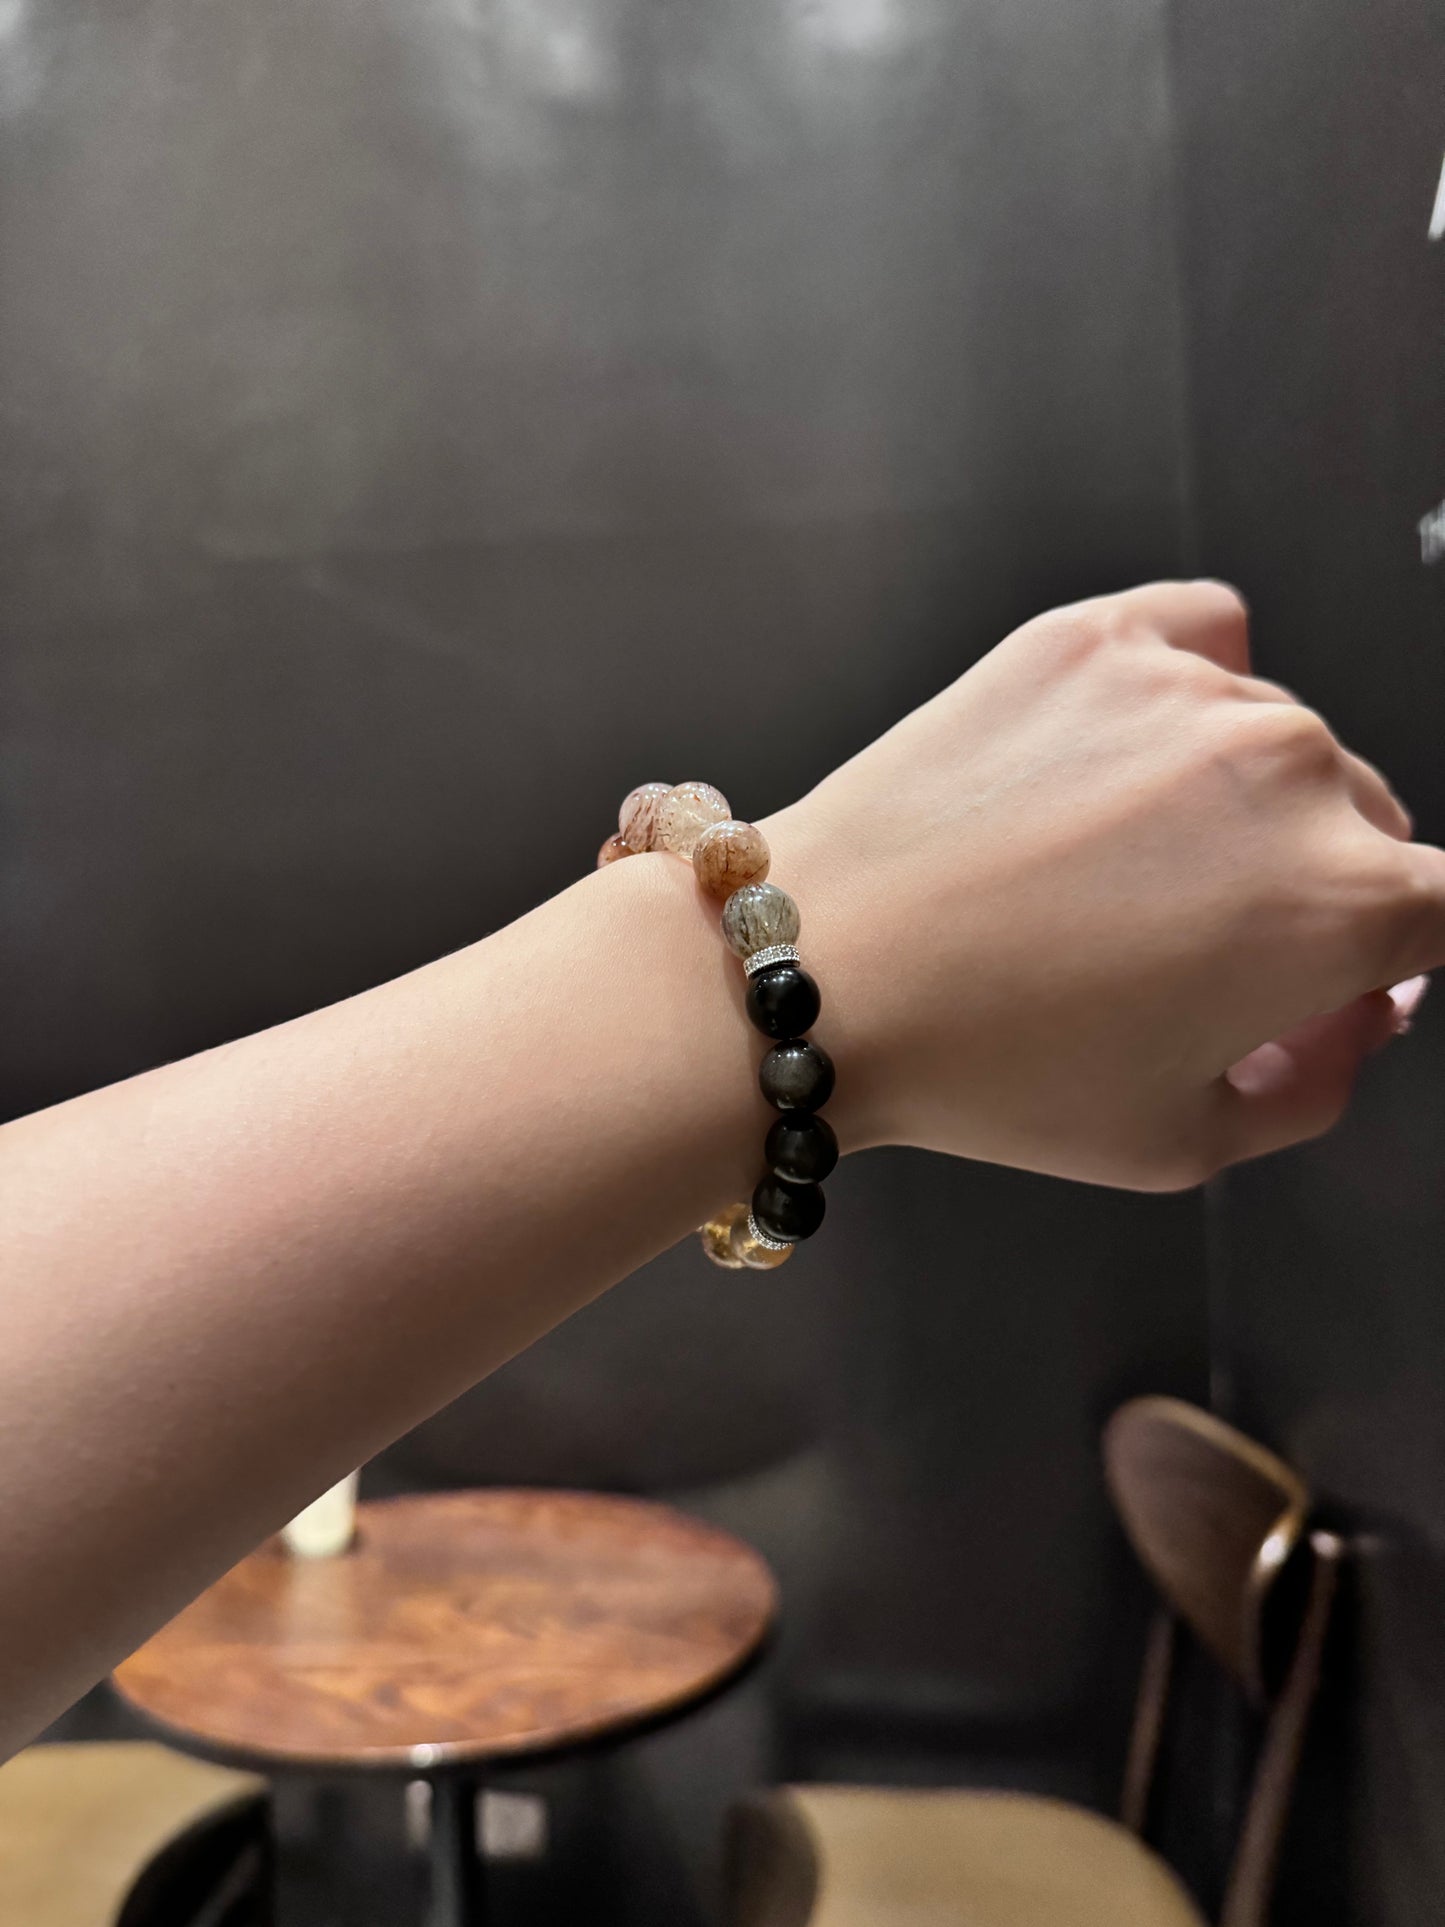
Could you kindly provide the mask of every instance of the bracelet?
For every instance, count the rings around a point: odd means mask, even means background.
[[[792,896],[766,880],[771,863],[767,841],[755,826],[733,818],[728,800],[713,786],[696,781],[671,786],[655,781],[632,790],[621,807],[618,830],[598,852],[598,868],[633,855],[665,850],[691,861],[699,885],[707,895],[722,902],[721,929],[729,948],[742,960],[747,977],[746,1008],[750,1021],[772,1042],[758,1073],[762,1093],[779,1112],[765,1139],[766,1172],[747,1203],[735,1203],[700,1228],[699,1237],[709,1259],[726,1268],[772,1269],[788,1260],[796,1244],[817,1232],[826,1212],[821,1182],[838,1163],[838,1139],[819,1112],[834,1091],[834,1066],[826,1051],[806,1036],[820,1012],[819,987],[798,959],[800,913]]]

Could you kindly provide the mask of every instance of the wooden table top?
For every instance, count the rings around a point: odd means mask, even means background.
[[[556,1491],[486,1490],[410,1496],[361,1506],[354,1548],[334,1559],[298,1559],[272,1540],[237,1565],[121,1666],[114,1680],[123,1697],[183,1745],[240,1763],[430,1768],[564,1747],[686,1708],[737,1669],[760,1644],[777,1609],[776,1585],[762,1557],[734,1537],[665,1507],[619,1497]]]

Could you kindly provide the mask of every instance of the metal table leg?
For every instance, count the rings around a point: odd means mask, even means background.
[[[429,1843],[430,1881],[427,1927],[484,1927],[485,1901],[475,1819],[478,1787],[475,1781],[461,1774],[441,1775],[431,1781],[432,1799]]]

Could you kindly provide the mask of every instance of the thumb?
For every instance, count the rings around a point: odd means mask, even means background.
[[[1347,1107],[1362,1060],[1405,1028],[1426,987],[1419,977],[1393,991],[1370,991],[1339,1009],[1300,1024],[1278,1039],[1259,1047],[1230,1069],[1222,1081],[1221,1100],[1226,1110],[1227,1162],[1237,1162],[1316,1137],[1332,1128]]]

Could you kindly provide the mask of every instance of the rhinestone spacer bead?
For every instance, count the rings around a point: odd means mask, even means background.
[[[745,975],[750,978],[762,970],[784,964],[797,964],[800,960],[798,948],[791,944],[777,944],[760,949],[745,960]]]
[[[777,1251],[791,1249],[789,1241],[776,1239],[761,1229],[750,1208],[748,1215],[748,1233],[756,1243],[768,1250]]]

